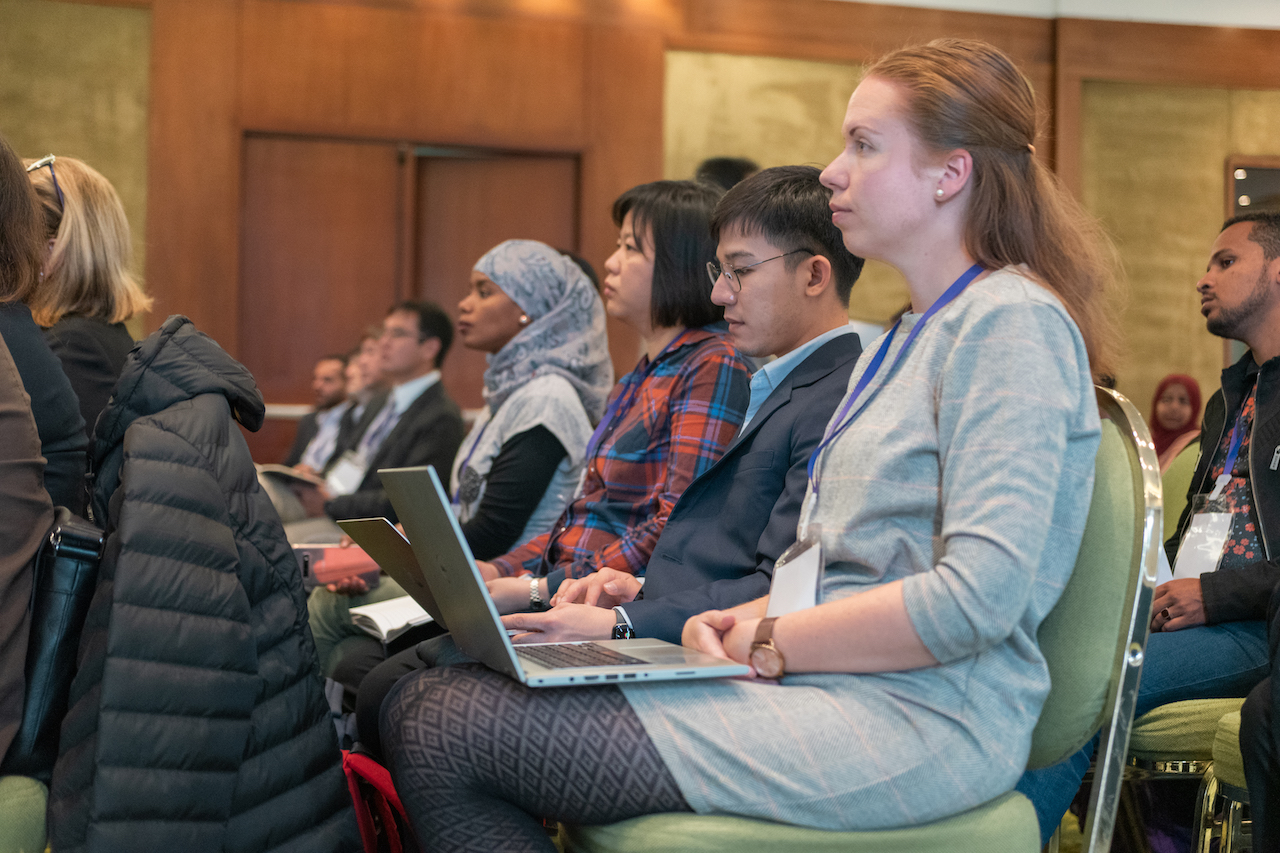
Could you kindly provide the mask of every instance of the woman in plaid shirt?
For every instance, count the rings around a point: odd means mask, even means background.
[[[578,494],[553,529],[490,563],[480,563],[500,612],[541,608],[566,577],[580,577],[606,566],[631,573],[642,573],[671,509],[685,488],[720,457],[740,427],[749,399],[749,367],[716,325],[722,318],[722,309],[711,302],[704,271],[716,250],[707,225],[720,193],[711,187],[687,181],[660,181],[631,188],[614,202],[613,217],[620,230],[617,250],[604,264],[607,274],[603,288],[607,313],[638,331],[645,351],[635,369],[614,388],[606,413],[588,445],[586,472]]]

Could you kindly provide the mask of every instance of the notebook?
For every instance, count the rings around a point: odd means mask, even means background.
[[[746,675],[749,667],[657,639],[643,639],[514,645],[509,639],[433,466],[423,467],[379,470],[382,482],[406,532],[421,573],[458,647],[468,656],[531,687],[572,686]]]

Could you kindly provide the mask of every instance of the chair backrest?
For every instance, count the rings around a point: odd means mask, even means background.
[[[1201,444],[1199,437],[1184,447],[1169,465],[1162,475],[1162,484],[1164,517],[1163,528],[1163,539],[1167,540],[1175,534],[1180,516],[1185,505],[1187,496],[1199,457]]]
[[[1029,767],[1053,765],[1082,747],[1101,727],[1101,738],[1086,837],[1087,849],[1106,849],[1114,826],[1115,806],[1130,731],[1147,634],[1161,532],[1161,489],[1158,462],[1148,430],[1136,408],[1119,393],[1098,387],[1097,394],[1103,424],[1090,511],[1075,568],[1061,599],[1044,621],[1037,636],[1051,673],[1051,689],[1033,736]]]

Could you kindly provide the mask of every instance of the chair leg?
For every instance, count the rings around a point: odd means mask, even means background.
[[[1061,834],[1061,825],[1059,825],[1043,848],[1041,853],[1059,853],[1059,849]]]
[[[1214,774],[1212,764],[1205,771],[1200,787],[1192,834],[1192,853],[1209,853],[1211,840],[1215,833],[1214,811],[1218,798],[1220,785]],[[1226,853],[1224,848],[1219,853]]]

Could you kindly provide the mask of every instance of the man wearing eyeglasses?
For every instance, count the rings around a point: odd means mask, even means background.
[[[655,636],[679,644],[685,619],[703,611],[728,608],[767,594],[775,561],[793,543],[807,481],[807,463],[842,395],[862,347],[848,320],[849,293],[864,263],[847,251],[829,213],[830,191],[821,186],[816,168],[795,166],[764,170],[736,185],[721,199],[710,225],[718,241],[717,262],[708,266],[712,300],[724,308],[731,341],[746,356],[777,356],[753,375],[746,421],[723,457],[687,488],[673,509],[646,570],[643,585],[631,575],[606,569],[549,590],[554,608],[546,613],[519,613],[504,618],[507,628],[523,630],[516,643]]]
[[[383,407],[369,424],[357,447],[329,466],[325,487],[315,488],[315,494],[304,501],[311,513],[323,517],[288,524],[286,530],[292,543],[337,541],[342,535],[333,520],[384,516],[396,521],[396,515],[377,474],[381,468],[433,465],[439,470],[448,470],[465,433],[459,408],[440,385],[440,368],[453,338],[452,320],[436,305],[425,302],[402,302],[392,307],[384,319],[378,344],[382,376],[392,385]]]

